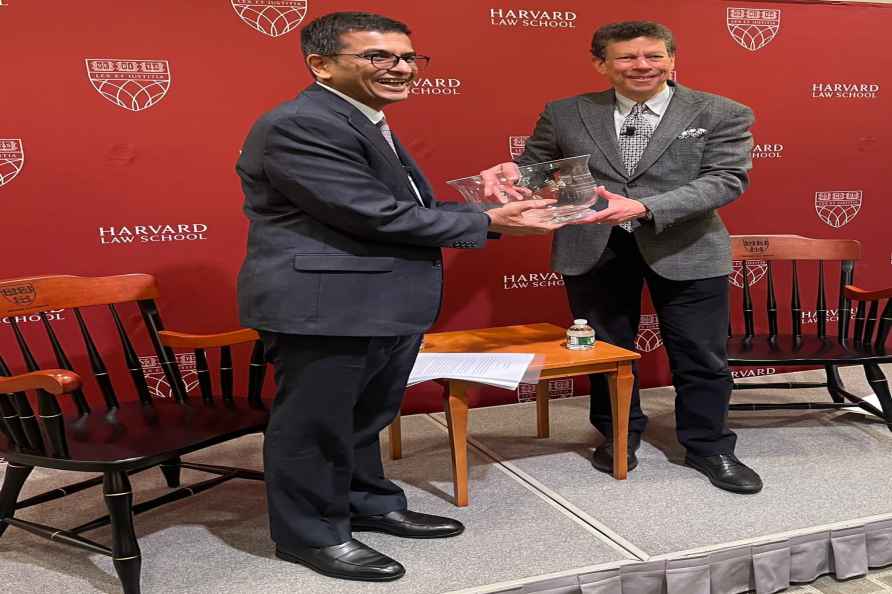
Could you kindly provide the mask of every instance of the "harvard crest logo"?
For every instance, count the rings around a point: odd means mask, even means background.
[[[165,97],[170,87],[171,73],[168,61],[162,60],[86,59],[85,62],[90,82],[99,94],[114,104],[125,109],[136,112],[144,110],[155,105]]]
[[[165,376],[158,357],[153,355],[145,357],[139,357],[143,372],[147,382],[150,395],[155,398],[168,399],[172,397],[172,389]],[[195,355],[188,353],[176,354],[176,361],[187,392],[191,392],[199,383],[196,367]]]
[[[747,260],[747,276],[748,286],[752,287],[764,277],[768,269],[767,261],[763,260]],[[743,288],[743,270],[742,261],[736,259],[732,264],[732,271],[728,278],[730,284],[739,288]]]
[[[728,30],[733,39],[742,47],[751,51],[757,51],[772,41],[779,31],[782,10],[776,9],[732,8],[728,7],[726,21]]]
[[[837,191],[815,192],[815,209],[820,219],[826,224],[835,228],[839,228],[850,222],[859,213],[862,203],[862,190],[853,191]]]
[[[24,153],[22,143],[20,139],[0,139],[0,188],[18,175],[23,166],[24,160]]]
[[[661,336],[657,315],[653,314],[642,314],[640,318],[639,330],[635,340],[636,351],[645,352],[651,352],[659,348],[663,343]]]
[[[37,289],[31,284],[20,284],[18,285],[10,285],[0,286],[0,294],[9,302],[15,305],[30,305],[34,303],[37,295]]]
[[[259,32],[272,37],[278,37],[288,33],[300,25],[307,13],[307,0],[230,0],[234,9],[241,20]]]
[[[509,136],[508,145],[509,143],[509,152],[512,160],[523,154],[526,142],[529,136]]]

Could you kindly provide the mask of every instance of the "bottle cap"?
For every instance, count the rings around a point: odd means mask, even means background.
[[[587,323],[587,319],[574,319],[574,322],[573,320],[574,325],[586,325]]]

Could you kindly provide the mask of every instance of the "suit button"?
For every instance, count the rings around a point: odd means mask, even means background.
[[[439,261],[434,261],[433,263],[432,261],[432,266],[436,268],[440,268],[442,265],[443,264]]]

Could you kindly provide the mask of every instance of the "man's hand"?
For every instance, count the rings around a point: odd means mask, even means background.
[[[505,162],[480,172],[480,175],[484,182],[484,197],[493,196],[501,203],[507,203],[512,200],[526,200],[532,193],[529,189],[515,186],[514,183],[521,178],[518,166],[512,162]]]
[[[589,224],[594,223],[616,225],[646,216],[647,210],[640,201],[609,192],[605,187],[600,186],[595,190],[599,197],[608,201],[608,206],[603,210],[595,211],[583,218],[571,222],[571,224]]]
[[[552,219],[554,215],[553,211],[547,208],[557,201],[552,199],[537,199],[518,202],[510,202],[497,208],[490,209],[485,212],[491,220],[490,230],[508,235],[524,235],[545,234],[562,227],[567,223],[555,223]]]

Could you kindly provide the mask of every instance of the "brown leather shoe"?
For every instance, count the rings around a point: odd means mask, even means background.
[[[352,539],[344,543],[325,547],[276,547],[276,556],[281,559],[306,566],[321,574],[342,579],[361,581],[393,581],[405,575],[405,569],[400,563],[355,539]]]
[[[614,448],[612,438],[608,438],[604,443],[593,451],[592,458],[592,465],[598,470],[609,474],[613,474],[613,460]],[[641,441],[641,437],[640,433],[630,433],[628,437],[628,447],[627,470],[630,471],[637,467],[638,461],[636,453],[640,446]]]

